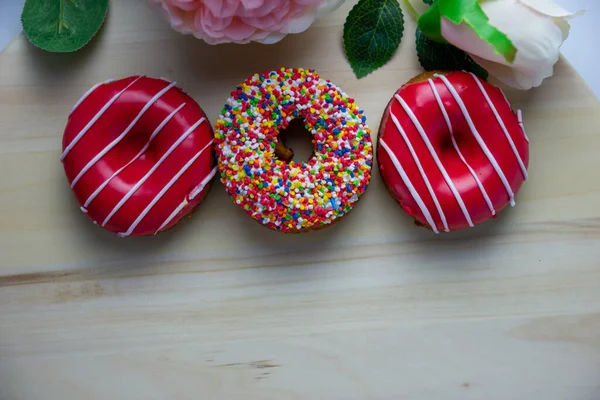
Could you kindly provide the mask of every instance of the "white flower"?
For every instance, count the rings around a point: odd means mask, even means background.
[[[450,43],[470,54],[476,62],[489,71],[490,74],[509,86],[524,90],[541,85],[542,81],[553,75],[553,68],[559,57],[561,46],[568,36],[570,28],[568,20],[578,14],[563,9],[552,0],[479,0],[482,8],[488,17],[490,24],[508,36],[517,50],[516,58],[512,64],[495,52],[493,47],[483,40],[466,24],[457,25],[443,17],[441,23],[443,37]]]

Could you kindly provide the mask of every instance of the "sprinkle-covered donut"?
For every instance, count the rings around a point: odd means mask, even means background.
[[[321,79],[314,70],[283,69],[251,76],[232,93],[215,125],[215,141],[221,179],[233,201],[244,209],[246,213],[268,227],[283,232],[293,233],[318,229],[337,221],[350,211],[365,191],[370,181],[372,161],[372,142],[363,111],[358,108],[354,101],[332,83]],[[285,160],[286,149],[278,138],[279,133],[294,119],[302,119],[313,138],[314,154],[306,163]]]
[[[211,126],[199,105],[172,82],[141,76],[137,76],[100,83],[89,90],[73,107],[64,132],[62,160],[67,178],[82,209],[95,223],[121,236],[137,236],[154,234],[174,226],[202,201],[216,172],[216,161],[212,150],[213,136]]]
[[[380,129],[377,154],[380,171],[389,190],[405,211],[419,223],[436,231],[451,231],[473,226],[494,217],[508,204],[515,205],[515,196],[528,176],[529,146],[520,111],[513,112],[511,106],[501,90],[468,72],[422,74],[398,90],[385,111]]]

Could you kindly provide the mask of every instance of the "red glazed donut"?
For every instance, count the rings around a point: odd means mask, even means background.
[[[515,114],[502,91],[472,74],[461,72],[447,74],[424,74],[412,80],[397,91],[386,110],[380,128],[377,154],[381,174],[389,190],[405,211],[419,223],[436,231],[450,231],[476,225],[493,217],[509,204],[514,205],[514,198],[528,175],[529,147],[519,111]]]
[[[107,81],[94,86],[74,106],[64,132],[62,162],[69,182],[82,209],[95,223],[121,236],[138,236],[154,234],[172,227],[202,202],[216,171],[212,147],[213,135],[211,126],[199,105],[173,83],[160,79],[137,76],[114,81]]]

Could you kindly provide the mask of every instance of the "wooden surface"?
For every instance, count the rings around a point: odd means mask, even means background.
[[[566,62],[557,64],[555,77],[528,93],[506,92],[511,101],[523,110],[531,144],[531,177],[517,198],[517,207],[502,213],[500,219],[467,231],[437,236],[413,225],[385,191],[377,171],[369,190],[353,213],[332,228],[306,235],[282,235],[263,228],[230,203],[221,184],[216,183],[203,207],[175,230],[150,238],[121,239],[94,226],[80,211],[70,191],[59,160],[61,137],[70,106],[95,82],[139,73],[175,79],[204,107],[213,123],[230,90],[252,72],[287,66],[312,67],[341,86],[364,108],[374,133],[388,99],[399,85],[420,72],[414,50],[414,22],[407,21],[405,39],[394,61],[373,75],[357,82],[343,57],[340,32],[351,2],[309,30],[273,46],[209,46],[171,31],[143,1],[113,1],[107,25],[94,42],[77,54],[63,55],[43,53],[19,38],[0,55],[0,400],[69,399],[246,399],[535,400],[598,400],[600,394],[600,104]]]

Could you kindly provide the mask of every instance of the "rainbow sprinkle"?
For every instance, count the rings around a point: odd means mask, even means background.
[[[312,70],[282,68],[276,71],[251,76],[232,93],[215,125],[215,139],[221,179],[233,201],[244,209],[246,213],[270,228],[285,232],[294,232],[330,224],[350,211],[370,182],[373,154],[372,142],[364,114],[348,96],[332,83],[322,79]],[[315,154],[307,163],[278,160],[274,153],[278,133],[287,127],[292,119],[303,119],[307,130],[314,136]]]

